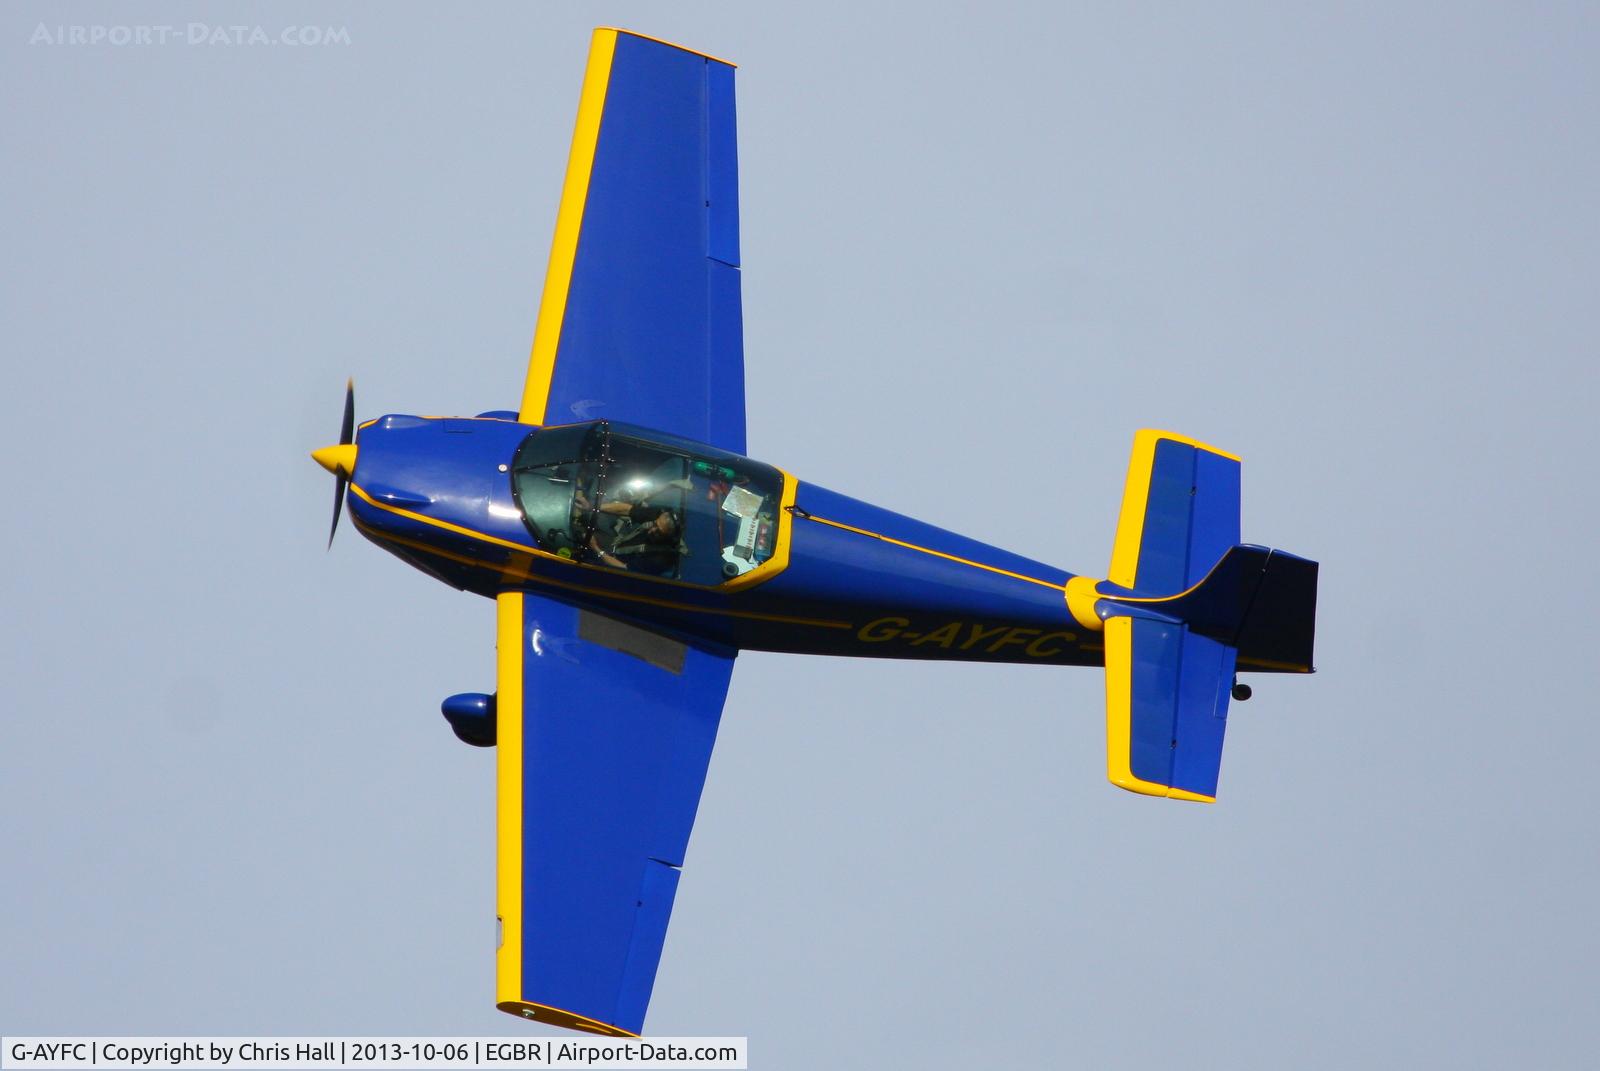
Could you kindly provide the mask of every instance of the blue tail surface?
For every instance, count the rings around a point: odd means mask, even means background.
[[[1235,456],[1170,432],[1143,430],[1136,435],[1108,579],[1096,586],[1095,614],[1104,622],[1107,687],[1108,778],[1120,787],[1143,794],[1205,802],[1215,800],[1229,701],[1237,671],[1311,672],[1314,641],[1317,563],[1279,551],[1240,543],[1240,460]]]

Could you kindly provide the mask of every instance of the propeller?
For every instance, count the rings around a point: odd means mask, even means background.
[[[346,490],[356,464],[357,450],[353,442],[355,408],[352,379],[348,380],[339,441],[337,445],[325,447],[312,452],[311,457],[325,469],[336,476],[336,490],[333,515],[328,544],[330,548],[339,523]]]

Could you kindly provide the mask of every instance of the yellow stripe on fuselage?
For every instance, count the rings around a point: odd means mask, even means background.
[[[528,373],[519,411],[521,423],[544,424],[567,301],[618,33],[615,29],[601,28],[594,32],[582,88],[574,132],[530,358]]]
[[[861,528],[811,515],[805,514],[806,519],[853,533],[881,540],[885,542],[971,567],[1065,592],[1067,586],[1010,571],[907,542]]]
[[[496,1003],[522,1000],[523,903],[523,721],[524,595],[520,592],[506,592],[497,596],[496,742],[497,746],[497,910],[501,927],[501,942],[496,954]]]
[[[422,523],[474,539],[531,555],[565,561],[557,556],[529,545],[501,539],[481,532],[378,501],[356,483],[350,483],[349,489],[365,502],[379,509]]]
[[[431,526],[567,567],[613,573],[615,569],[579,561],[548,552],[538,547],[505,539],[377,500],[361,486],[352,482],[349,490],[369,505],[415,522]],[[710,590],[721,592],[742,591],[772,579],[787,568],[792,527],[791,507],[797,494],[798,482],[792,475],[780,469],[784,482],[781,500],[777,545],[773,556],[753,569]],[[632,572],[631,577],[655,584],[705,591],[706,585],[671,578]]]
[[[423,542],[374,528],[353,517],[358,529],[370,538],[392,543],[497,575],[503,583],[525,583],[536,586],[556,588],[602,598],[655,606],[675,610],[752,620],[835,629],[854,629],[854,625],[848,622],[804,618],[695,605],[592,587],[534,575],[525,567],[508,564],[499,566]],[[574,565],[570,560],[539,552],[539,556]]]

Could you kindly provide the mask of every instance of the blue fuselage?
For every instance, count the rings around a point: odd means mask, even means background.
[[[1101,633],[1081,628],[1068,609],[1064,593],[1072,574],[785,475],[772,559],[728,584],[710,586],[608,566],[586,555],[562,556],[541,548],[514,493],[511,471],[518,448],[536,428],[506,419],[390,416],[362,425],[347,504],[362,534],[414,566],[452,586],[489,597],[510,589],[532,591],[715,648],[880,657],[1087,665],[1103,664]]]

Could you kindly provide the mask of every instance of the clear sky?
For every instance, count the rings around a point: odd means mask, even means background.
[[[1582,1066],[1594,1059],[1600,862],[1583,762],[1596,754],[1594,452],[1600,264],[1600,16],[1591,4],[758,5],[742,3],[69,7],[21,2],[0,9],[0,304],[4,317],[6,523],[0,527],[0,1032],[123,1034],[511,1034],[526,1028],[493,1010],[493,758],[455,742],[436,707],[445,694],[493,687],[492,606],[426,579],[346,530],[324,551],[332,482],[305,454],[336,439],[345,375],[356,376],[359,414],[475,412],[517,404],[590,28],[618,24],[737,60],[750,451],[798,475],[1078,572],[1104,574],[1133,430],[1166,426],[1244,455],[1246,536],[1323,562],[1317,676],[1263,677],[1232,717],[1218,805],[1174,805],[1121,793],[1105,782],[1099,672],[744,655],[736,671],[647,1024],[657,1034],[748,1034],[753,1067],[1198,1066]],[[194,23],[345,28],[349,43],[317,47],[29,44],[39,27]]]

